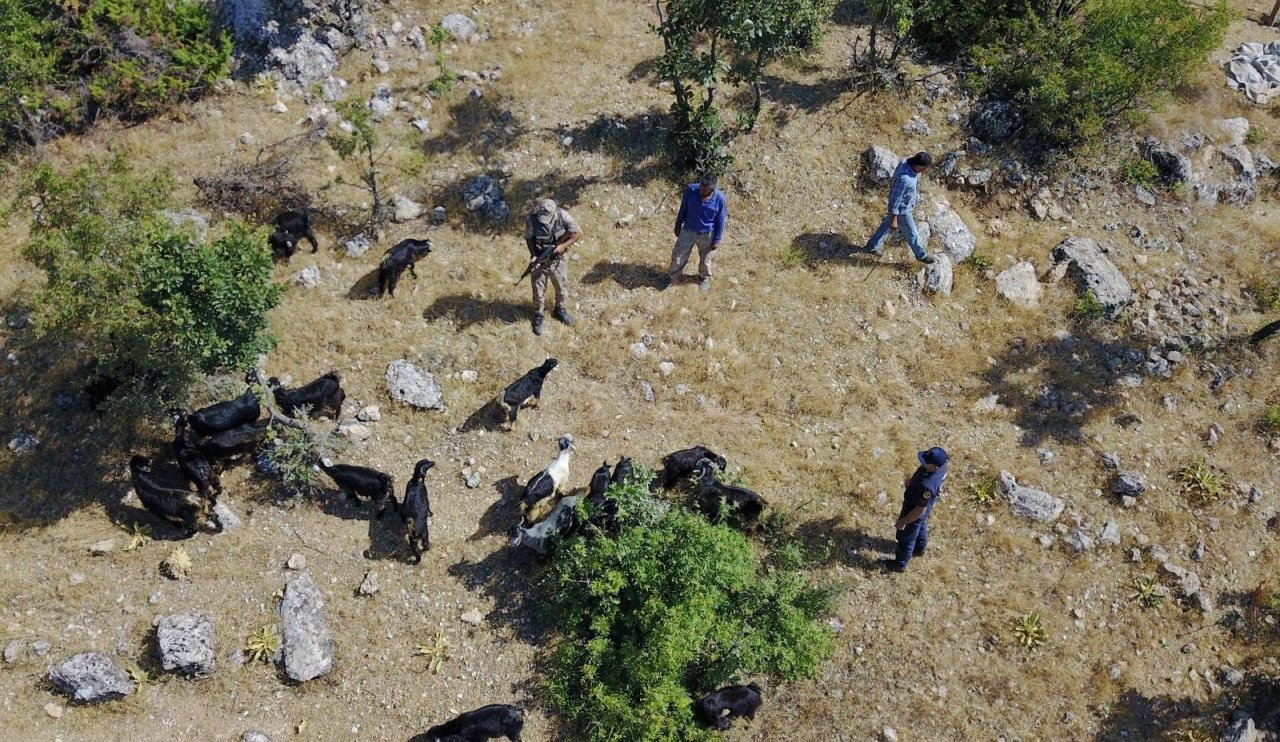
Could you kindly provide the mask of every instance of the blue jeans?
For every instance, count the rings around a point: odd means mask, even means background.
[[[927,546],[927,517],[923,517],[908,525],[902,530],[896,532],[897,543],[896,554],[896,563],[900,568],[905,569],[913,554],[924,551]]]
[[[898,215],[899,231],[917,259],[923,259],[928,254],[925,248],[920,242],[918,230],[911,213]],[[878,253],[882,250],[882,244],[892,229],[893,214],[885,217],[865,248],[867,252]]]

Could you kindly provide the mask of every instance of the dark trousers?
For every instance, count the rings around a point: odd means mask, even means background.
[[[896,562],[899,567],[905,569],[913,554],[925,552],[928,540],[927,531],[927,517],[923,517],[896,532],[897,545],[896,550]]]

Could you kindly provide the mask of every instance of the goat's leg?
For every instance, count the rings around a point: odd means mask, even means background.
[[[316,238],[313,232],[309,228],[303,237],[308,240],[312,246],[312,254],[318,253],[318,243]]]

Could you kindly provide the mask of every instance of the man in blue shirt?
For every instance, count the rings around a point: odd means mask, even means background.
[[[942,447],[934,447],[926,451],[919,452],[917,456],[920,466],[906,482],[903,503],[899,517],[895,524],[897,545],[895,558],[880,560],[889,570],[896,572],[904,572],[913,555],[923,556],[927,548],[927,521],[941,492],[941,488],[947,474],[948,454]]]
[[[700,289],[707,292],[710,287],[710,264],[712,253],[720,247],[727,215],[725,195],[717,188],[716,177],[705,176],[697,183],[691,184],[685,189],[674,227],[674,233],[677,238],[673,251],[666,281],[661,287],[664,291],[681,275],[689,259],[693,246],[698,246],[699,264]]]
[[[912,213],[918,199],[918,177],[932,166],[933,158],[928,152],[921,151],[899,164],[893,176],[888,202],[888,212],[866,246],[865,251],[877,257],[882,256],[882,243],[892,229],[900,230],[917,260],[927,264],[935,262],[935,258],[931,256],[920,242],[919,234]]]

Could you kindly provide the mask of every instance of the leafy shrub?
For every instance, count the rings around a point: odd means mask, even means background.
[[[1073,146],[1098,137],[1109,126],[1185,84],[1210,52],[1221,44],[1232,15],[1224,2],[1203,6],[1184,0],[1097,0],[1075,4],[1064,16],[1042,10],[1010,21],[1007,35],[973,50],[971,56],[980,71],[969,80],[979,93],[1014,103],[1022,115],[1024,142],[1037,148]]]
[[[1265,431],[1273,433],[1280,433],[1280,405],[1272,405],[1266,409],[1261,420],[1261,426]]]
[[[141,119],[169,107],[174,101],[200,94],[228,72],[232,48],[230,37],[216,29],[208,5],[194,0],[87,0],[83,2],[37,3],[30,0],[0,0],[0,107],[0,130],[5,142],[20,138],[34,143],[64,131],[81,129],[104,111],[130,119]]]
[[[45,163],[36,169],[24,186],[13,206],[33,204],[34,220],[22,255],[44,271],[48,281],[35,297],[33,316],[36,333],[74,339],[82,344],[98,372],[121,379],[146,378],[165,399],[175,399],[197,372],[248,368],[257,355],[272,348],[266,313],[278,303],[280,289],[272,281],[272,262],[262,233],[235,222],[214,242],[199,242],[194,234],[167,218],[172,182],[167,172],[148,177],[136,176],[122,156],[106,161],[92,160],[63,175]]]
[[[1079,320],[1099,320],[1105,317],[1106,311],[1105,307],[1091,290],[1078,297],[1073,307],[1072,316]]]
[[[1158,187],[1161,181],[1160,173],[1156,167],[1150,160],[1143,158],[1133,158],[1126,161],[1121,167],[1121,174],[1124,181],[1131,185],[1137,185],[1152,189]]]
[[[620,531],[612,536],[590,527],[562,544],[540,582],[547,618],[562,632],[552,655],[552,668],[545,685],[549,700],[579,729],[574,738],[591,742],[688,742],[717,739],[714,732],[699,728],[692,715],[692,703],[698,696],[746,675],[771,675],[781,679],[812,677],[832,649],[832,634],[819,620],[829,609],[829,596],[792,568],[761,566],[750,540],[728,526],[715,526],[685,508],[653,499],[647,490],[647,472],[610,491],[619,501]],[[593,514],[584,506],[583,521]]]
[[[1216,467],[1206,462],[1202,461],[1181,467],[1175,474],[1175,479],[1182,484],[1184,492],[1194,504],[1207,505],[1220,501],[1228,495],[1228,486],[1225,474]]]
[[[428,41],[436,49],[435,60],[439,71],[437,76],[427,84],[426,89],[429,94],[435,98],[443,97],[453,90],[456,80],[456,73],[449,64],[443,50],[443,45],[450,37],[450,32],[446,29],[439,25],[433,25]]]
[[[985,271],[993,267],[994,261],[986,255],[976,251],[962,261],[962,264],[979,272]]]
[[[1280,311],[1280,277],[1272,277],[1253,281],[1249,287],[1256,298],[1260,309],[1264,311]]]

